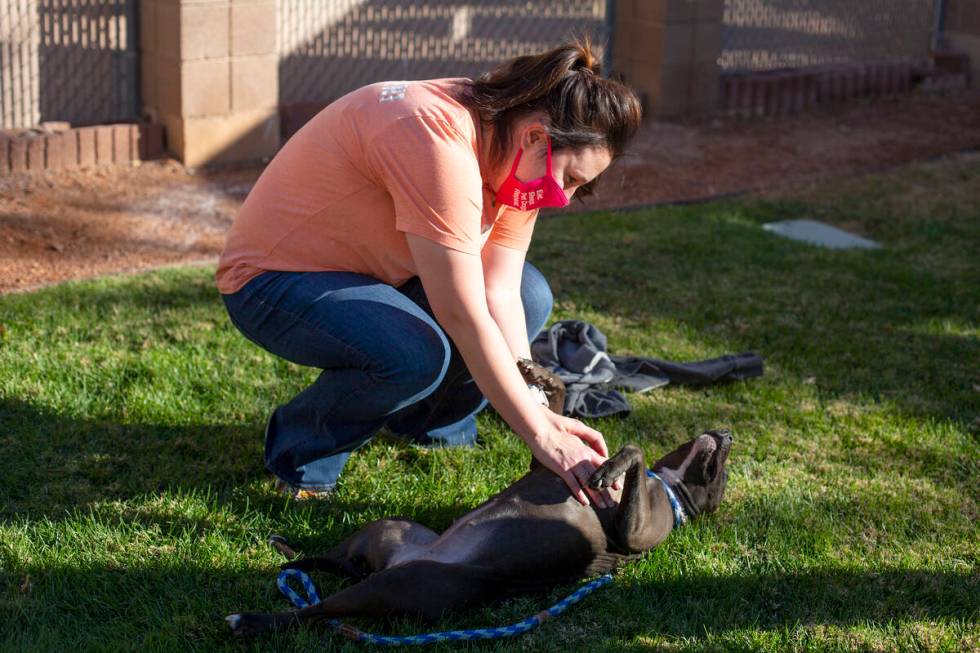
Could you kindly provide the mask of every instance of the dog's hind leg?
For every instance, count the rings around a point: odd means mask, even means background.
[[[299,559],[286,563],[282,567],[304,570],[322,570],[339,575],[359,579],[386,568],[394,563],[410,560],[438,538],[438,534],[419,523],[405,519],[382,519],[367,525],[322,555]]]
[[[411,615],[434,619],[451,610],[534,588],[516,587],[513,583],[495,576],[491,570],[482,567],[438,562],[429,560],[416,560],[383,570],[358,583],[325,598],[317,605],[289,612],[274,614],[239,613],[225,617],[235,635],[255,635],[270,629],[323,623],[329,620],[354,616],[379,617]]]

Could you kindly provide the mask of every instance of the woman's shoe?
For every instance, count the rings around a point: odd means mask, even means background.
[[[293,485],[277,477],[274,477],[274,489],[277,493],[298,501],[303,501],[311,499],[322,499],[327,498],[333,494],[333,489],[325,489],[317,490],[301,488]]]

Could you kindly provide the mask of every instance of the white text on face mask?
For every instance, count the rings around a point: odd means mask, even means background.
[[[529,192],[522,192],[515,188],[513,198],[513,204],[523,211],[529,210],[529,207],[533,208],[536,202],[544,198],[544,191],[540,189],[536,191]]]

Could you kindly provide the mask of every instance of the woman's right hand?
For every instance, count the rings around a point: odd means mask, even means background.
[[[542,424],[534,435],[529,438],[527,443],[534,457],[547,468],[562,478],[578,501],[584,505],[588,505],[590,495],[598,507],[607,507],[611,500],[607,493],[599,493],[588,488],[588,481],[592,474],[608,458],[608,451],[602,434],[578,420],[560,415],[542,406]]]

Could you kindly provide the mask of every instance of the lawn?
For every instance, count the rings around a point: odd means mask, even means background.
[[[701,205],[542,219],[529,258],[548,276],[557,297],[555,317],[592,321],[609,336],[611,351],[687,360],[752,349],[766,357],[764,378],[702,389],[668,387],[630,398],[635,410],[626,419],[595,420],[613,449],[634,441],[654,456],[710,427],[730,427],[735,436],[727,497],[719,511],[677,531],[657,550],[621,569],[613,583],[534,632],[510,642],[469,645],[473,650],[588,651],[976,650],[980,645],[980,529],[977,524],[980,468],[980,157],[972,155],[782,193]],[[261,434],[268,412],[309,383],[317,372],[276,360],[235,332],[212,285],[213,268],[194,267],[68,284],[0,299],[0,649],[7,651],[363,650],[328,633],[304,630],[241,643],[228,636],[222,617],[231,611],[287,609],[273,582],[280,559],[263,541],[271,533],[283,534],[302,552],[322,551],[371,519],[397,513],[439,528],[524,473],[528,452],[490,411],[480,417],[481,448],[427,451],[377,439],[354,455],[334,499],[296,504],[274,494],[261,466]],[[880,251],[827,251],[776,238],[758,227],[764,221],[795,217],[823,219],[884,243]],[[574,589],[572,585],[443,619],[437,628],[504,624],[534,613]],[[357,625],[385,632],[423,632],[429,626],[409,619]],[[340,586],[337,580],[319,573],[321,595]]]

